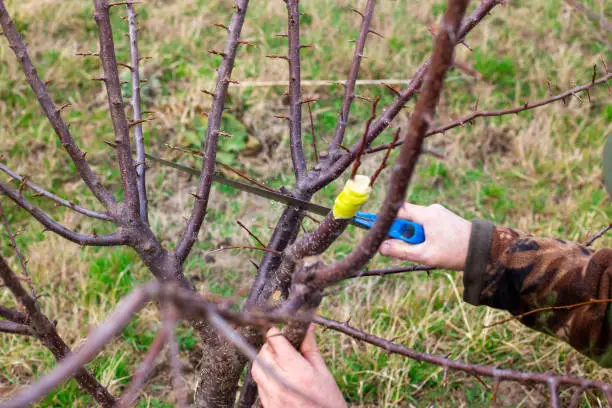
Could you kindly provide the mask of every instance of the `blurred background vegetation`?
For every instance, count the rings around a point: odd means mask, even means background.
[[[427,146],[445,157],[422,156],[407,199],[422,206],[438,202],[467,218],[482,217],[540,235],[583,241],[610,221],[612,210],[601,180],[601,150],[612,121],[609,89],[602,85],[591,92],[591,103],[583,96],[517,115],[479,120],[427,140]],[[337,295],[325,299],[321,313],[339,320],[350,318],[352,325],[426,352],[522,370],[552,371],[612,381],[612,372],[600,368],[565,345],[514,323],[489,329],[484,327],[506,314],[463,304],[461,274],[445,271],[381,278],[373,277],[350,281]],[[561,0],[518,0],[497,8],[467,37],[468,49],[460,46],[456,58],[477,73],[457,69],[450,72],[436,121],[442,124],[470,113],[477,101],[480,109],[507,108],[548,96],[550,87],[555,93],[590,81],[594,65],[603,73],[602,58],[611,64],[610,35]],[[138,7],[141,55],[152,57],[143,62],[143,108],[154,112],[156,120],[144,125],[148,150],[196,166],[199,159],[165,149],[164,143],[200,148],[211,98],[199,91],[212,88],[220,58],[206,51],[223,48],[226,32],[212,24],[228,22],[233,3],[228,0],[151,0]],[[77,52],[98,51],[92,1],[9,0],[7,4],[57,105],[73,104],[64,114],[77,141],[108,185],[119,191],[120,181],[113,155],[102,141],[113,139],[103,86],[92,79],[102,72],[97,58],[75,56]],[[286,13],[283,1],[251,1],[242,38],[257,45],[240,49],[232,79],[240,81],[280,81],[274,86],[232,86],[222,128],[234,137],[221,139],[219,161],[241,168],[272,187],[293,184],[286,121],[272,117],[288,112],[285,93],[286,63],[264,55],[286,53],[286,40],[275,35],[286,31]],[[120,298],[137,285],[152,278],[129,248],[81,248],[49,233],[5,199],[12,228],[24,231],[18,237],[46,313],[58,322],[59,331],[74,349],[111,310]],[[492,382],[452,371],[444,383],[443,369],[394,356],[331,332],[318,336],[321,348],[347,400],[355,406],[478,406],[490,403]],[[83,185],[36,102],[5,40],[0,41],[0,157],[14,170],[58,194],[96,209],[94,198]],[[235,222],[241,220],[266,242],[283,207],[218,185],[214,187],[209,211],[196,248],[185,268],[200,290],[231,296],[243,296],[255,271],[249,260],[259,261],[261,254],[244,251],[206,253],[222,245],[249,244],[249,238]],[[370,36],[360,78],[408,80],[432,49],[430,29],[446,8],[444,0],[399,1],[380,2],[372,28],[384,37]],[[314,45],[302,52],[302,79],[343,81],[347,74],[360,19],[350,8],[363,8],[365,0],[314,0],[302,3],[302,43]],[[158,311],[151,305],[89,366],[114,394],[122,391],[160,326]],[[175,244],[189,212],[197,179],[151,165],[148,175],[152,226],[169,247]],[[0,338],[0,400],[55,366],[51,354],[35,341],[2,334]],[[312,105],[318,146],[325,146],[331,138],[344,91],[340,85],[305,85],[302,94],[320,100]],[[507,406],[538,406],[548,401],[546,389],[502,382],[497,399]],[[161,358],[138,406],[142,407],[170,406],[167,363]],[[40,407],[91,406],[92,402],[71,380],[40,403]],[[104,233],[107,228],[35,197],[37,203],[65,225],[87,232]],[[179,328],[184,370],[193,386],[199,358],[198,340],[189,327]],[[129,54],[124,8],[115,6],[112,14],[118,59],[127,62]],[[370,104],[356,99],[347,133],[349,141],[357,140],[370,111]],[[348,255],[363,232],[350,229],[323,257],[327,262]],[[395,96],[384,86],[359,86],[356,92],[367,97],[381,96],[383,107]],[[314,201],[329,206],[345,180],[341,179],[315,196]],[[587,6],[610,19],[612,3],[602,0],[580,0]],[[385,192],[384,174],[365,209],[375,212]],[[310,166],[314,165],[309,126],[305,110],[304,139]],[[595,407],[604,404],[596,394],[585,394],[581,406]],[[371,155],[362,169],[371,174],[379,164],[381,155]],[[396,266],[401,263],[377,256],[370,267]],[[392,125],[405,127],[412,101]],[[10,293],[0,290],[0,302],[14,306]],[[612,238],[599,239],[594,247],[611,246]],[[380,143],[392,140],[393,130],[382,133]],[[16,265],[8,244],[0,249]],[[304,229],[312,229],[314,224],[306,219]],[[123,70],[122,79],[129,80],[129,71]]]

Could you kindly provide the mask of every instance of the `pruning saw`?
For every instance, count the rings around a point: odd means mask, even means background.
[[[265,189],[255,185],[246,183],[229,178],[217,172],[213,176],[213,181],[221,184],[265,198],[291,206],[303,209],[309,212],[326,217],[332,209],[324,206],[299,199],[277,191]],[[419,244],[425,241],[425,235],[422,225],[406,220],[397,218],[393,223],[388,233],[391,238],[399,239],[410,244]],[[198,176],[200,175],[200,171],[196,169],[177,162],[173,162],[151,154],[145,154],[146,158],[161,165],[174,168],[182,172]],[[357,212],[356,216],[351,220],[352,224],[365,229],[370,229],[376,220],[376,215],[371,213]]]

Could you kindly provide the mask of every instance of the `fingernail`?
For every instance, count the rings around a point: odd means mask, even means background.
[[[391,246],[391,244],[387,242],[383,242],[383,243],[380,248],[380,252],[383,254],[385,254],[390,250]]]

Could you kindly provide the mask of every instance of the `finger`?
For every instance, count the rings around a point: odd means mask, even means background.
[[[283,363],[292,360],[298,359],[302,359],[301,355],[282,334],[282,333],[278,328],[274,327],[269,330],[266,335],[266,343],[269,345],[272,352],[279,361],[279,363]]]
[[[404,260],[415,262],[424,262],[423,255],[423,248],[425,244],[420,244],[414,245],[406,243],[400,240],[390,239],[385,241],[384,241],[379,250],[382,255],[398,258]]]
[[[256,382],[259,396],[264,407],[265,406],[275,406],[272,402],[274,396],[279,394],[278,386],[277,385],[275,379],[271,378],[262,366],[256,362],[254,362],[251,371],[252,376],[254,381]]]
[[[265,372],[259,363],[257,359],[253,363],[251,370],[251,374],[253,379],[258,385],[259,386],[263,386],[266,380],[266,376]]]
[[[419,205],[412,204],[407,202],[405,202],[399,210],[398,213],[398,217],[404,219],[412,221],[418,223],[423,224],[426,220],[426,209],[427,207]]]
[[[302,354],[311,364],[317,368],[326,367],[326,365],[319,351],[316,341],[315,330],[315,326],[311,323],[309,327],[303,342],[302,343],[300,350]]]
[[[274,364],[274,357],[270,350],[270,348],[266,343],[261,349],[256,358],[253,362],[251,372],[254,380],[259,384],[269,380],[266,369],[259,363],[262,362],[269,366]]]

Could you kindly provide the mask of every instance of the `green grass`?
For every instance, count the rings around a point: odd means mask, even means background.
[[[611,128],[612,108],[606,88],[591,91],[592,103],[575,99],[516,115],[480,120],[426,140],[427,147],[444,153],[445,160],[423,156],[407,195],[409,202],[426,205],[439,202],[466,218],[485,218],[541,235],[581,241],[609,221],[612,210],[601,181],[601,147]],[[434,272],[429,276],[423,274],[355,280],[323,303],[322,313],[340,320],[350,317],[353,325],[422,351],[523,370],[564,372],[612,382],[612,375],[559,342],[514,323],[487,329],[485,325],[504,317],[505,313],[469,306],[461,301],[461,273]],[[548,80],[554,93],[591,80],[592,66],[612,57],[591,23],[560,0],[517,1],[497,9],[467,38],[472,51],[460,46],[456,57],[482,74],[480,81],[457,70],[450,71],[436,121],[444,123],[469,114],[477,100],[481,109],[505,108],[548,96]],[[156,113],[157,121],[144,125],[148,150],[197,166],[201,159],[165,150],[164,143],[200,149],[211,99],[199,90],[212,88],[219,57],[207,55],[207,50],[222,49],[226,33],[211,24],[230,21],[231,1],[182,0],[138,6],[141,30],[140,54],[153,57],[143,63],[143,105]],[[62,114],[96,170],[120,198],[120,178],[111,152],[102,142],[113,137],[101,83],[89,80],[101,73],[97,59],[73,56],[75,52],[97,50],[91,2],[72,0],[56,3],[8,0],[7,5],[30,47],[31,54],[57,105],[69,102],[74,106]],[[80,248],[46,232],[23,212],[4,200],[13,229],[24,229],[17,241],[27,257],[45,312],[58,322],[59,330],[71,346],[76,348],[130,290],[152,278],[131,249]],[[357,406],[482,406],[491,403],[490,380],[486,387],[469,375],[450,372],[445,383],[442,369],[392,355],[327,331],[318,341],[346,399]],[[90,208],[100,208],[77,175],[26,84],[6,43],[0,40],[0,155],[15,171],[29,176],[34,182]],[[235,224],[240,219],[266,242],[283,206],[216,185],[198,243],[185,268],[199,289],[226,296],[242,296],[248,287],[261,253],[238,251],[206,253],[221,245],[251,244],[251,238]],[[234,137],[220,140],[219,161],[239,167],[273,187],[293,184],[286,121],[272,117],[288,113],[284,84],[270,87],[231,87],[222,129]],[[431,37],[427,25],[442,15],[445,2],[429,0],[421,2],[380,2],[372,28],[385,37],[370,37],[361,74],[362,79],[409,79],[431,51]],[[339,2],[316,0],[302,3],[302,43],[315,46],[302,52],[302,78],[341,80],[346,77],[359,18],[350,8],[362,8],[365,1]],[[287,29],[283,2],[258,2],[250,8],[242,38],[258,45],[240,49],[233,79],[240,81],[284,81],[288,75],[285,61],[265,59],[265,55],[286,53],[286,40],[275,36]],[[150,305],[89,366],[115,395],[124,388],[160,326],[158,310]],[[149,173],[152,227],[166,246],[174,247],[188,215],[196,179],[152,166]],[[4,335],[0,340],[0,399],[52,369],[55,360],[38,343]],[[303,96],[320,99],[312,105],[319,148],[324,150],[333,133],[343,93],[341,85],[304,87]],[[171,407],[167,362],[161,357],[138,407]],[[504,406],[535,406],[546,402],[546,390],[502,382],[499,394]],[[110,226],[74,215],[38,198],[32,199],[66,226],[88,233],[111,232]],[[71,380],[41,401],[39,407],[90,406],[91,400]],[[200,351],[191,328],[179,326],[178,335],[191,386]],[[345,144],[358,140],[371,108],[368,102],[354,101]],[[350,254],[363,232],[352,228],[321,258],[328,263]],[[118,58],[128,60],[124,10],[115,7],[112,18]],[[382,108],[394,98],[385,87],[362,86],[356,92],[366,97],[380,96]],[[314,196],[317,203],[331,205],[343,182],[343,178]],[[387,178],[384,172],[366,209],[374,212],[383,200]],[[308,115],[304,109],[304,143],[309,166],[314,166]],[[598,0],[582,1],[594,10],[611,16],[610,4]],[[362,171],[372,174],[380,162],[379,154],[365,160]],[[392,124],[406,128],[413,101]],[[396,266],[400,262],[376,256],[370,267]],[[595,394],[582,400],[583,407],[595,407],[602,403]],[[16,265],[10,248],[3,244],[0,251]],[[376,143],[389,142],[394,133],[386,130]],[[14,304],[9,294],[0,290],[0,302]],[[605,237],[595,247],[611,246],[612,239]],[[309,231],[315,223],[305,219],[304,226]],[[122,81],[129,79],[129,71],[121,70]],[[571,391],[563,391],[563,400],[571,398]]]

